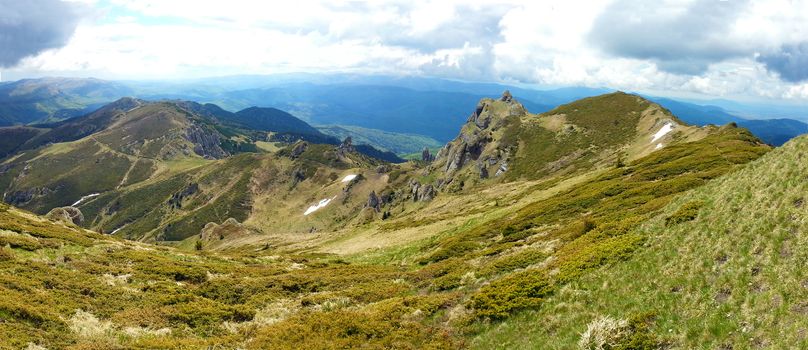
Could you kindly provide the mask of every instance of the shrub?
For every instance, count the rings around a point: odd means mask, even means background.
[[[670,216],[665,219],[665,226],[671,226],[682,223],[694,220],[697,216],[700,208],[704,206],[704,202],[699,200],[695,200],[684,204],[678,209]]]
[[[491,275],[516,270],[514,269],[524,268],[542,261],[547,258],[548,255],[542,249],[532,248],[526,248],[515,253],[499,257],[484,267],[481,271],[482,274],[487,275]]]
[[[427,257],[418,262],[423,265],[444,260],[453,257],[461,256],[478,248],[478,244],[474,242],[454,240],[443,244],[434,252]]]
[[[471,297],[471,304],[477,317],[498,319],[506,317],[513,311],[521,309],[539,306],[542,301],[553,292],[554,287],[551,281],[542,270],[528,270],[508,275],[483,287]]]

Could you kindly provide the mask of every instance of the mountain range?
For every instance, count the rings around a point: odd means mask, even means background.
[[[806,252],[805,157],[807,136],[798,136],[775,149],[729,116],[722,124],[694,122],[711,111],[619,91],[585,97],[537,113],[512,90],[467,104],[452,137],[436,151],[427,146],[416,160],[394,163],[380,159],[383,152],[341,136],[354,131],[386,138],[387,134],[341,126],[314,126],[278,109],[250,107],[234,113],[212,104],[178,100],[119,99],[90,113],[59,122],[2,128],[5,155],[0,170],[5,205],[0,206],[0,294],[0,343],[12,348],[361,348],[657,349],[662,348],[800,348],[808,345],[801,331],[808,326],[804,313],[808,292],[800,265]],[[342,99],[360,99],[347,89]]]
[[[460,82],[442,79],[411,77],[365,76],[342,74],[288,74],[268,76],[239,76],[168,82],[109,81],[92,79],[52,78],[24,80],[0,84],[0,125],[28,124],[55,121],[88,113],[101,105],[126,96],[133,96],[148,100],[175,99],[214,103],[228,111],[237,111],[254,106],[281,109],[313,125],[331,125],[350,126],[400,134],[399,139],[415,134],[423,138],[411,138],[405,143],[416,144],[415,150],[449,141],[465,119],[466,111],[461,107],[476,103],[480,98],[495,96],[506,89],[519,98],[528,110],[534,113],[546,112],[556,106],[579,99],[607,93],[612,90],[599,88],[566,88],[551,90],[541,90],[497,84]],[[757,105],[749,105],[749,113],[758,115],[753,119],[739,117],[737,113],[714,105],[705,105],[679,100],[646,96],[694,125],[722,125],[728,122],[735,122],[747,128],[766,142],[776,146],[808,130],[808,124],[796,119],[776,118],[777,114],[762,115]],[[745,104],[733,103],[731,108],[743,112]],[[415,149],[406,149],[397,155],[413,153]],[[379,149],[386,149],[382,144],[369,144]]]

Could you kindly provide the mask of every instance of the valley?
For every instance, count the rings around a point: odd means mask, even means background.
[[[87,133],[59,136],[59,125],[32,133],[2,163],[0,178],[6,204],[0,209],[0,290],[11,297],[0,300],[0,334],[11,348],[38,346],[49,348],[427,348],[534,348],[536,343],[559,349],[588,348],[607,337],[613,348],[645,349],[737,345],[744,347],[802,344],[803,275],[791,262],[799,260],[805,212],[802,200],[806,179],[800,169],[805,137],[797,137],[776,150],[737,125],[693,127],[659,105],[636,95],[618,92],[581,99],[535,115],[507,91],[497,98],[485,98],[467,108],[469,115],[455,137],[436,152],[408,162],[392,163],[376,158],[346,138],[339,142],[296,119],[277,124],[286,115],[270,110],[258,125],[252,109],[249,123],[215,106],[183,101],[121,100],[70,122]],[[794,330],[786,338],[777,334],[782,323]],[[772,308],[779,311],[766,317],[756,316]],[[793,282],[776,284],[779,275]]]

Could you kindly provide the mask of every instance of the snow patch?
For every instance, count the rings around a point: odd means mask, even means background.
[[[657,144],[655,148],[656,149],[660,149],[664,147],[663,144],[659,143],[661,144]]]
[[[328,205],[332,200],[336,198],[336,196],[333,197],[329,199],[322,199],[318,204],[311,206],[304,212],[304,216],[308,215]]]
[[[346,176],[341,180],[342,183],[349,182],[355,179],[358,175],[355,174],[351,174]]]
[[[100,193],[94,193],[82,197],[77,201],[70,206],[76,206],[81,203],[88,199],[93,198],[100,195]]]
[[[651,143],[655,142],[673,130],[675,124],[671,123],[667,123],[655,134],[654,134]]]

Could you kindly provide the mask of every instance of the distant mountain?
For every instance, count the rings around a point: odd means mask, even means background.
[[[750,130],[755,135],[767,143],[775,146],[779,146],[791,139],[802,134],[808,133],[808,124],[794,119],[747,119],[736,116],[728,112],[720,106],[701,105],[679,101],[663,98],[651,98],[656,102],[669,110],[678,117],[687,122],[696,125],[707,125],[709,124],[720,125],[728,123],[735,123]]]
[[[106,103],[110,102],[122,97],[132,95],[133,89],[124,83],[92,79],[66,78],[44,78],[40,79],[27,79],[0,84],[0,126],[5,126],[52,120],[59,120],[86,114]]]
[[[397,87],[364,85],[329,85],[295,84],[277,88],[247,90],[230,92],[226,94],[228,100],[260,106],[275,106],[316,124],[337,124],[352,125],[400,133],[408,133],[425,135],[443,142],[452,138],[456,133],[457,127],[465,122],[468,117],[467,110],[461,107],[475,104],[483,96],[464,93],[436,91],[420,91]],[[537,112],[548,110],[552,107],[527,101],[526,106],[529,110]]]
[[[415,153],[419,153],[426,147],[432,149],[441,147],[445,144],[424,135],[397,133],[375,129],[364,128],[355,126],[345,125],[323,125],[316,128],[324,133],[335,137],[339,139],[343,139],[349,136],[352,137],[355,143],[371,145],[381,150],[390,151],[399,155]]]
[[[397,133],[422,135],[443,142],[451,141],[457,127],[466,121],[468,114],[461,106],[472,105],[481,98],[496,96],[507,88],[531,113],[541,113],[561,104],[612,91],[604,88],[573,87],[550,90],[539,90],[523,86],[508,86],[503,84],[465,82],[436,78],[341,74],[283,74],[263,76],[239,76],[158,82],[123,81],[115,82],[93,79],[51,78],[22,80],[0,84],[0,126],[58,121],[86,114],[123,96],[133,96],[148,100],[170,99],[199,101],[218,105],[222,111],[236,111],[254,106],[284,110],[312,124],[354,126]],[[788,139],[804,132],[804,125],[781,119],[768,122],[746,122],[749,115],[769,115],[798,116],[803,110],[797,107],[742,104],[732,101],[716,100],[707,105],[665,98],[652,98],[681,118],[696,125],[736,123],[747,128],[770,144],[779,145]],[[267,128],[273,117],[259,121],[228,115],[232,122],[251,122],[248,127]],[[261,111],[265,115],[281,115],[276,112]]]
[[[308,124],[286,112],[275,108],[250,107],[233,114],[233,119],[228,120],[247,126],[252,129],[266,131],[270,131],[282,133],[293,133],[319,135],[319,131]]]

